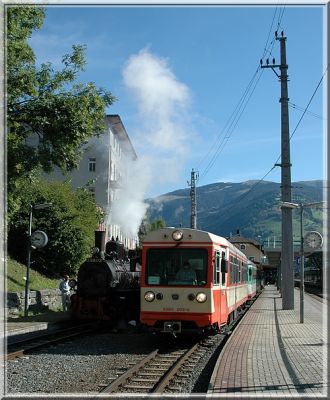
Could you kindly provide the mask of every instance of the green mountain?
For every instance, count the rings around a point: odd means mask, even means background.
[[[240,183],[216,183],[197,187],[197,228],[223,236],[228,237],[239,229],[241,234],[246,237],[255,238],[261,236],[263,241],[279,239],[281,230],[280,191],[281,193],[280,183],[265,181],[248,181]],[[149,200],[148,217],[150,221],[159,218],[163,218],[168,226],[189,227],[191,211],[190,188],[187,188],[168,193]],[[323,200],[323,181],[317,181],[310,181],[296,182],[292,184],[292,202],[304,204]],[[304,231],[315,230],[322,231],[323,213],[321,208],[306,208],[303,213]],[[300,238],[300,210],[293,210],[293,223],[294,237]]]

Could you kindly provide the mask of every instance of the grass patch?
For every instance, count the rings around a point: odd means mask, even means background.
[[[6,267],[6,276],[7,292],[20,292],[25,290],[26,265],[20,263],[8,257]],[[50,279],[37,272],[30,268],[30,284],[29,286],[30,290],[56,289],[59,285],[59,279]]]

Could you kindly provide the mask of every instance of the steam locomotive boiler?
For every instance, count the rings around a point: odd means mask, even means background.
[[[134,252],[128,253],[124,248],[123,244],[114,240],[108,241],[104,247],[105,232],[101,231],[95,231],[95,243],[96,247],[93,250],[93,255],[82,264],[79,269],[76,283],[77,287],[76,293],[71,296],[71,314],[73,319],[107,321],[111,323],[115,323],[120,320],[124,320],[128,321],[132,320],[139,321],[140,303],[140,272],[136,270],[136,262],[139,256]]]

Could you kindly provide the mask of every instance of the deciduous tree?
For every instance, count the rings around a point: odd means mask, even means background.
[[[81,153],[82,145],[86,143],[90,137],[104,132],[105,108],[113,103],[114,97],[110,92],[95,86],[93,82],[85,84],[76,83],[79,73],[84,70],[85,64],[84,52],[86,47],[79,45],[73,45],[71,54],[64,55],[62,59],[63,69],[55,70],[51,63],[44,63],[37,69],[34,52],[27,42],[33,31],[41,27],[45,16],[44,8],[27,6],[15,6],[7,8],[7,102],[8,106],[7,121],[8,132],[7,136],[8,164],[8,195],[10,196],[12,186],[16,184],[18,178],[29,177],[38,167],[49,173],[55,165],[68,172],[78,165]],[[31,141],[31,136],[38,140]]]

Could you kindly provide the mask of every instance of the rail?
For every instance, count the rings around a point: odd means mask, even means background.
[[[175,350],[169,348],[165,353],[160,354],[158,349],[149,354],[139,362],[114,381],[100,391],[100,393],[136,393],[157,394],[182,392],[182,388],[186,380],[190,378],[191,374],[197,367],[199,362],[206,354],[212,346],[216,346],[216,351],[220,351],[226,342],[229,336],[238,324],[245,313],[249,308],[249,306],[239,312],[236,319],[228,326],[225,332],[217,334],[213,336],[207,336],[187,349]]]
[[[95,332],[95,324],[84,324],[82,325],[74,326],[69,328],[61,329],[56,331],[30,336],[28,338],[21,340],[8,344],[8,353],[3,357],[7,360],[12,360],[16,358],[21,357],[26,354],[39,349],[43,347],[47,347],[54,344],[70,339],[74,337],[93,332]]]

